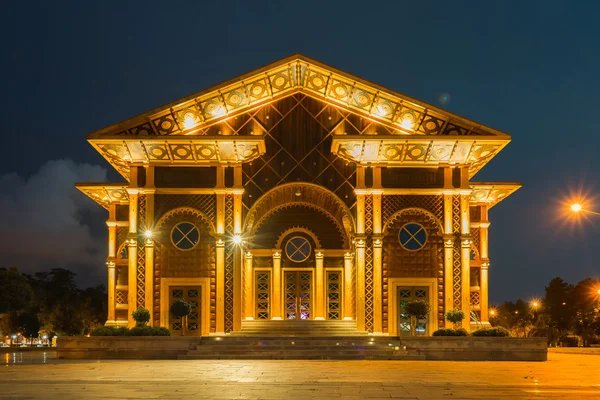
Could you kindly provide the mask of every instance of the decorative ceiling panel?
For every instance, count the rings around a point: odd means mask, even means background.
[[[471,203],[487,204],[489,208],[490,208],[497,204],[516,191],[522,186],[520,183],[474,183],[470,186],[472,190],[470,198]]]
[[[81,183],[76,185],[77,188],[86,195],[106,209],[109,209],[110,203],[116,203],[123,204],[127,203],[129,199],[126,187],[122,184],[113,184]]]

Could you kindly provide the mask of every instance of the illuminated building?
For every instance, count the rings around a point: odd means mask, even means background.
[[[445,324],[444,313],[451,309],[463,309],[472,321],[488,322],[488,210],[520,187],[514,183],[477,183],[471,178],[512,139],[508,135],[366,81],[298,54],[168,105],[90,134],[88,140],[125,179],[125,183],[81,183],[78,188],[109,211],[108,276],[109,307],[107,324],[132,325],[131,312],[139,306],[151,310],[153,325],[168,326],[175,334],[185,328],[185,335],[236,332],[270,320],[338,320],[358,331],[399,334],[407,329],[401,310],[404,300],[424,299],[432,308],[421,329],[429,333]],[[194,311],[185,325],[169,316],[169,305],[180,297],[192,303]]]

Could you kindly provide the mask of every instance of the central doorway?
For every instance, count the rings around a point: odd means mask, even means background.
[[[284,298],[285,320],[308,320],[312,319],[313,309],[313,297],[312,293],[313,285],[313,271],[292,270],[288,270],[284,272]]]

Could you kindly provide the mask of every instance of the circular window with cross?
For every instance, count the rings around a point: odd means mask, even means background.
[[[171,240],[173,245],[180,250],[186,251],[191,250],[198,244],[200,237],[200,233],[197,227],[193,224],[189,222],[180,222],[174,226],[171,232]]]
[[[285,246],[285,251],[287,256],[291,261],[299,263],[306,261],[309,257],[311,253],[311,246],[309,241],[305,237],[299,236],[294,236],[288,240]]]
[[[421,225],[415,222],[406,224],[399,230],[399,242],[401,246],[405,249],[409,251],[415,251],[419,250],[425,246],[427,239],[427,234],[425,228]]]

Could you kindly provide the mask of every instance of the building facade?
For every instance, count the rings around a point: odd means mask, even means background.
[[[488,322],[488,210],[520,187],[517,183],[474,183],[471,178],[510,141],[511,136],[371,83],[298,54],[163,107],[88,135],[88,140],[125,179],[125,183],[80,183],[76,187],[108,210],[108,325],[132,325],[131,312],[140,306],[151,310],[152,325],[169,327],[174,334],[205,335],[240,331],[247,324],[280,320],[352,321],[357,330],[398,336],[408,329],[402,306],[407,300],[422,299],[430,303],[430,315],[418,324],[423,334],[445,326],[444,312],[461,308],[469,316],[463,327]],[[169,307],[176,299],[186,299],[194,309],[186,322],[169,315]]]

